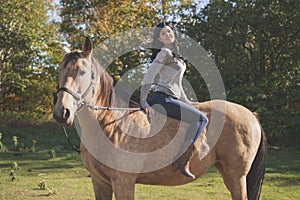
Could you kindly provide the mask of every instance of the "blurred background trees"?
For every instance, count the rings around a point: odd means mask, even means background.
[[[57,26],[50,22],[47,14],[50,9],[50,4],[42,0],[26,0],[22,1],[14,0],[9,1],[3,1],[0,5],[0,95],[0,111],[26,111],[51,112],[52,96],[51,98],[52,91],[55,86],[55,67],[62,58],[58,54],[60,51],[60,43],[61,39],[58,37]]]
[[[299,134],[296,133],[299,126],[299,119],[300,115],[299,106],[300,95],[299,88],[299,72],[300,68],[299,57],[300,50],[299,45],[300,20],[299,16],[300,2],[291,0],[277,1],[262,1],[237,0],[233,1],[213,1],[197,14],[197,8],[191,8],[193,15],[184,17],[184,26],[186,29],[186,33],[201,43],[206,50],[211,52],[222,75],[226,90],[228,100],[239,103],[259,113],[270,142],[297,146],[299,143]]]
[[[164,18],[176,22],[177,30],[189,36],[201,44],[211,55],[220,70],[224,83],[228,100],[244,105],[250,109],[259,113],[270,144],[284,146],[298,146],[300,135],[296,130],[299,125],[299,68],[299,53],[300,2],[292,0],[275,1],[271,0],[246,0],[174,1],[167,0],[157,1],[131,1],[127,0],[115,1],[99,1],[63,0],[57,1],[41,0],[10,1],[6,0],[0,4],[0,46],[0,112],[37,112],[50,113],[52,109],[52,93],[56,90],[57,68],[62,59],[61,48],[63,44],[71,46],[72,49],[80,47],[84,36],[90,36],[96,46],[111,36],[132,29],[144,27],[153,27]],[[109,72],[116,80],[130,69],[146,62],[150,52],[146,49],[137,49],[118,57],[108,68]],[[201,80],[193,67],[189,65],[186,74],[189,81],[195,90],[200,101],[209,100],[206,86]]]

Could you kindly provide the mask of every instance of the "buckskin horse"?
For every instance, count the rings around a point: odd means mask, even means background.
[[[134,168],[133,160],[126,160],[126,157],[118,157],[119,153],[111,153],[106,149],[98,150],[97,144],[88,145],[88,139],[93,140],[97,135],[102,137],[101,141],[106,139],[116,149],[122,149],[127,152],[131,152],[138,156],[139,153],[150,153],[162,148],[169,143],[177,133],[179,121],[169,118],[164,122],[163,126],[156,135],[147,136],[152,126],[143,111],[121,110],[110,110],[114,107],[113,98],[114,86],[112,78],[104,69],[93,56],[93,49],[91,40],[86,38],[82,46],[82,50],[70,50],[65,48],[64,59],[59,68],[59,88],[57,92],[57,99],[52,115],[60,126],[69,126],[76,122],[84,129],[81,136],[81,157],[85,166],[91,175],[96,200],[107,200],[112,199],[113,193],[116,200],[134,200],[135,183],[172,186],[185,184],[195,180],[182,175],[172,167],[172,162],[154,169],[143,170],[148,166],[155,163],[148,162],[146,157],[140,161],[137,168],[132,171],[115,167],[98,158],[96,154],[108,154],[108,158],[117,161],[121,160],[120,164],[130,165]],[[204,174],[210,166],[214,166],[221,174],[225,184],[233,200],[258,199],[260,194],[265,171],[266,149],[266,138],[257,116],[246,108],[238,104],[222,100],[212,100],[198,104],[197,108],[207,115],[210,121],[206,131],[199,139],[199,148],[191,161],[190,168],[197,178]],[[218,123],[212,123],[213,112],[225,117],[218,138],[212,146],[206,144],[215,131],[214,127],[218,126]],[[102,131],[90,138],[89,135],[97,129],[91,127],[92,120],[96,121]],[[139,131],[146,137],[137,137],[130,133]],[[96,109],[84,105],[93,105],[105,109]],[[162,153],[161,158],[167,155]],[[202,151],[206,152],[202,157]],[[118,127],[123,124],[123,128]],[[97,147],[89,148],[93,145]]]

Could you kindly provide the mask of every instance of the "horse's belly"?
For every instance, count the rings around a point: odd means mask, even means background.
[[[178,170],[176,171],[175,171],[172,169],[163,169],[158,171],[152,172],[139,174],[138,179],[137,177],[136,183],[150,185],[158,185],[173,186],[182,185],[188,183],[192,181],[190,178],[186,178],[181,175]]]
[[[174,170],[171,165],[159,170],[147,173],[143,173],[139,174],[137,178],[136,183],[152,185],[158,185],[173,186],[182,185],[193,181],[194,180],[181,174],[179,170]],[[197,179],[203,175],[209,168],[211,166],[216,162],[213,158],[213,153],[208,154],[204,159],[200,160],[198,153],[196,153],[191,161],[190,165],[190,169],[192,173],[196,176],[196,180]]]

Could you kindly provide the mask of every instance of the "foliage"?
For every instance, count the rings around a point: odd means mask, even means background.
[[[47,14],[50,7],[49,1],[41,0],[29,0],[21,1],[14,0],[10,1],[5,1],[0,4],[0,65],[0,111],[32,111],[49,112],[52,100],[51,93],[55,87],[55,72],[54,67],[58,62],[58,48],[59,40],[55,24],[49,22]]]
[[[192,37],[201,43],[212,55],[221,73],[226,89],[228,100],[236,102],[246,106],[252,110],[256,111],[260,114],[262,122],[269,139],[270,144],[298,146],[299,142],[299,134],[295,131],[299,121],[300,112],[299,107],[299,77],[300,65],[298,56],[300,52],[299,43],[299,23],[300,25],[299,8],[300,4],[296,1],[287,0],[281,1],[259,1],[238,0],[234,1],[212,1],[199,13],[195,7],[190,9],[189,15],[184,15],[184,30]]]
[[[152,26],[157,19],[156,14],[156,10],[151,9],[151,5],[153,1],[147,3],[143,1],[131,1],[127,0],[117,1],[99,1],[101,0],[85,2],[85,1],[61,0],[62,8],[60,14],[63,20],[61,24],[61,31],[66,34],[67,41],[74,47],[80,47],[81,43],[80,37],[82,39],[83,33],[92,37],[96,44],[104,40],[111,35],[130,29],[134,28]]]
[[[98,0],[89,2],[68,0],[61,0],[62,7],[60,16],[62,17],[61,30],[66,36],[66,40],[71,44],[72,48],[79,48],[82,42],[83,34],[92,37],[95,46],[101,43],[101,46],[96,46],[102,51],[97,54],[103,58],[101,62],[115,78],[117,80],[125,73],[132,68],[139,65],[141,55],[140,50],[133,50],[117,58],[112,60],[108,57],[102,55],[112,54],[107,52],[112,49],[119,50],[125,47],[132,40],[125,36],[118,37],[114,37],[115,36],[129,30],[144,27],[151,27],[159,20],[158,16],[157,1],[131,1],[127,0],[117,1],[104,1]],[[115,39],[112,41],[108,40],[111,36]]]
[[[225,84],[228,100],[244,105],[260,114],[270,144],[285,146],[298,146],[300,135],[295,131],[299,125],[300,108],[299,101],[299,31],[300,24],[299,9],[300,4],[296,1],[290,0],[277,1],[237,0],[224,1],[212,0],[201,10],[202,4],[197,1],[174,1],[170,0],[132,1],[127,0],[117,1],[102,1],[60,0],[60,5],[53,7],[52,0],[29,0],[21,1],[13,0],[1,2],[0,8],[0,123],[36,124],[49,119],[49,114],[52,109],[52,93],[56,88],[57,77],[56,68],[62,59],[61,52],[62,37],[73,48],[80,48],[84,35],[92,37],[95,46],[101,44],[100,49],[106,55],[110,49],[119,50],[133,41],[121,34],[126,31],[143,27],[152,27],[164,18],[178,22],[178,29],[198,42],[210,53],[218,66]],[[118,81],[125,74],[131,77],[130,81],[140,84],[139,78],[144,71],[132,69],[148,62],[150,51],[140,47],[124,54],[113,60],[102,56],[100,61],[108,65],[107,71]],[[186,76],[193,87],[200,101],[209,100],[207,87],[189,63]],[[119,34],[121,36],[113,43],[108,39]],[[55,10],[60,15],[61,21],[52,15]],[[137,43],[146,42],[143,38],[139,38]],[[34,122],[27,123],[31,118]]]
[[[101,64],[105,66],[108,71],[116,81],[122,80],[121,77],[124,77],[125,81],[129,81],[134,85],[141,85],[142,69],[141,65],[146,64],[150,55],[150,51],[138,44],[152,43],[147,37],[150,33],[142,34],[139,28],[148,27],[153,27],[164,19],[164,17],[172,16],[179,9],[182,4],[187,5],[192,2],[186,1],[173,1],[169,0],[159,1],[155,0],[147,1],[131,1],[127,0],[117,1],[104,1],[98,0],[89,2],[68,0],[61,0],[62,6],[60,16],[62,17],[61,30],[66,36],[66,40],[71,44],[72,48],[79,48],[82,42],[83,34],[92,37],[94,45],[98,48],[97,57],[101,59]],[[125,48],[135,45],[133,44],[137,44],[137,48],[135,47],[129,50]],[[116,53],[124,52],[124,54],[114,57]],[[139,29],[138,33],[134,32]]]

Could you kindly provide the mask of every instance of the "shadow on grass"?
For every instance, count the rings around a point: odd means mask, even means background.
[[[300,150],[294,150],[296,149],[291,150],[271,149],[269,149],[267,160],[267,165],[265,181],[272,185],[275,185],[279,187],[291,187],[296,185],[300,185]]]
[[[7,153],[0,153],[1,157],[5,158],[0,160],[0,169],[5,170],[3,171],[8,171],[13,168],[10,168],[15,161],[19,167],[21,169],[16,171],[22,171],[22,173],[30,174],[31,173],[53,173],[51,172],[60,173],[65,173],[62,171],[77,168],[83,168],[83,164],[79,155],[74,153],[75,154],[68,154],[65,156],[60,157],[56,157],[52,159],[49,159],[49,155],[45,153],[31,153],[25,154],[22,156],[16,156],[15,153],[5,152]]]
[[[299,173],[300,171],[300,150],[276,150],[272,149],[268,151],[267,164],[267,173],[283,173],[292,172]]]
[[[59,126],[53,121],[48,121],[48,122],[36,124],[17,126],[13,123],[7,124],[0,124],[0,131],[3,135],[1,140],[3,144],[12,149],[12,137],[17,135],[20,146],[22,144],[23,149],[29,149],[32,145],[33,140],[35,140],[37,149],[36,153],[29,152],[25,153],[15,152],[8,152],[0,153],[0,169],[10,169],[12,162],[17,162],[20,166],[27,174],[26,170],[31,170],[31,172],[61,172],[70,169],[83,166],[80,156],[74,153],[65,138]],[[267,165],[265,182],[281,187],[290,187],[294,185],[300,185],[300,150],[295,150],[269,149],[267,157]],[[221,175],[212,166],[206,173],[205,177],[210,180],[205,186],[215,183],[213,178]],[[80,143],[80,139],[74,128],[68,128],[68,130],[73,144],[77,145]],[[54,149],[57,157],[53,159],[50,159],[49,150]]]

